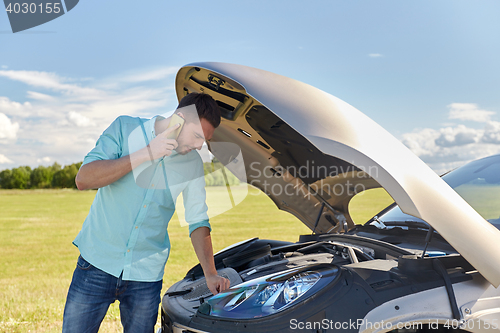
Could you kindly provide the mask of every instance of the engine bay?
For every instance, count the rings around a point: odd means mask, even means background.
[[[396,258],[410,253],[401,248],[380,242],[355,236],[344,235],[340,236],[331,235],[321,240],[308,240],[306,235],[302,241],[295,243],[254,238],[238,243],[215,254],[214,259],[219,275],[229,279],[231,287],[241,283],[253,280],[271,274],[297,268],[320,264],[343,266],[378,259]],[[194,315],[207,298],[213,296],[206,284],[201,266],[198,264],[188,271],[184,279],[171,286],[165,295],[163,302],[168,304],[170,319],[181,323]]]

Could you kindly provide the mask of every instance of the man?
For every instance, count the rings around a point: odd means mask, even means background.
[[[170,139],[169,135],[178,129],[180,123],[168,128],[171,118],[155,117],[149,120],[123,116],[119,117],[106,129],[97,142],[95,147],[86,157],[76,177],[77,188],[81,190],[99,188],[89,213],[80,232],[73,243],[79,248],[80,254],[68,293],[64,314],[63,332],[97,332],[110,304],[116,300],[120,301],[120,316],[125,332],[153,332],[157,318],[164,267],[169,255],[170,246],[167,230],[168,223],[174,213],[176,197],[182,192],[191,241],[204,272],[208,288],[215,294],[229,287],[229,281],[217,275],[214,263],[205,196],[202,161],[198,154],[192,150],[201,148],[205,140],[210,140],[216,127],[220,124],[220,111],[216,103],[209,95],[192,93],[182,99],[176,112],[185,122],[177,139]]]

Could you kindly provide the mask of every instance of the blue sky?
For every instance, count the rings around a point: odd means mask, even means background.
[[[0,12],[0,170],[21,165],[49,165],[56,161],[63,165],[80,161],[93,146],[99,135],[116,116],[123,114],[148,117],[172,110],[176,104],[173,87],[176,70],[182,65],[199,61],[216,61],[242,64],[267,70],[311,84],[350,103],[380,124],[404,143],[439,173],[473,159],[500,152],[500,42],[500,2],[496,1],[291,1],[175,1],[82,0],[73,10],[55,20],[23,32],[12,34],[6,12]]]

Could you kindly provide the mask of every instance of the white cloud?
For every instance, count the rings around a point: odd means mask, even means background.
[[[478,142],[484,131],[465,127],[464,125],[459,125],[454,128],[450,127],[442,128],[440,131],[440,136],[434,140],[437,146],[445,147],[462,146]]]
[[[47,156],[46,156],[42,158],[39,158],[37,159],[37,163],[47,164],[51,162],[51,158]]]
[[[78,162],[93,148],[98,137],[113,120],[120,115],[148,117],[172,111],[166,106],[177,105],[173,85],[175,71],[171,68],[161,68],[154,71],[135,71],[99,79],[77,78],[65,78],[54,73],[27,71],[0,70],[0,76],[12,80],[23,82],[27,85],[25,93],[30,102],[13,101],[7,97],[0,97],[0,143],[10,143],[1,147],[1,152],[7,156],[16,156],[16,163],[35,167],[41,163],[48,163],[44,159],[50,157],[50,163],[56,161],[63,165]]]
[[[0,70],[0,76],[8,78],[12,80],[19,81],[34,87],[38,87],[60,92],[78,99],[84,99],[88,100],[95,99],[103,98],[103,92],[97,89],[82,87],[76,84],[72,84],[66,83],[69,79],[57,75],[53,73],[34,71],[24,71],[4,70]]]
[[[411,133],[403,134],[402,142],[411,150],[418,156],[423,156],[432,154],[435,152],[436,148],[435,140],[439,137],[440,133],[436,130],[428,128],[416,130]]]
[[[42,101],[51,102],[55,101],[55,98],[52,96],[45,94],[37,92],[29,91],[27,91],[27,96],[28,98]]]
[[[462,124],[452,127],[448,127],[437,129],[432,129],[428,128],[416,130],[411,133],[404,134],[402,138],[402,142],[434,170],[439,174],[464,164],[469,161],[490,155],[500,153],[500,122],[489,121],[482,129],[469,128]]]
[[[6,155],[0,154],[0,164],[13,164],[14,162],[5,156]]]
[[[1,67],[2,69],[6,69],[9,67],[5,65],[2,65]]]
[[[10,119],[4,114],[0,112],[0,143],[5,143],[11,140],[15,140],[17,136],[17,133],[19,129],[19,124],[17,123],[12,123]]]
[[[496,113],[492,111],[483,110],[479,109],[477,105],[472,103],[452,103],[447,106],[450,110],[448,115],[449,119],[457,119],[465,121],[485,122],[489,121],[491,116]]]
[[[500,144],[500,122],[493,121],[489,121],[486,125],[484,131],[484,133],[481,139],[482,142],[487,143]]]
[[[378,53],[371,53],[367,55],[372,58],[376,58],[383,57],[383,55]]]
[[[31,113],[32,107],[31,103],[29,102],[21,103],[13,101],[6,97],[0,96],[0,112],[8,115],[13,116],[23,117],[27,116]]]
[[[124,82],[136,82],[134,83],[142,82],[159,80],[167,78],[167,77],[175,75],[179,69],[178,67],[162,67],[164,68],[159,68],[147,71],[143,71],[126,75],[118,79]]]
[[[461,121],[472,121],[484,123],[482,128],[473,128],[459,123],[447,124],[438,129],[424,128],[426,129],[417,129],[410,133],[402,134],[402,142],[433,169],[439,173],[444,172],[464,164],[472,160],[486,156],[500,153],[500,122],[491,120],[491,118],[497,112],[482,110],[477,104],[469,103],[452,103],[447,106],[449,119],[453,119]]]
[[[68,115],[68,120],[72,123],[78,127],[84,127],[95,126],[95,123],[90,120],[89,118],[74,111],[70,111]]]
[[[12,80],[19,81],[27,84],[31,86],[47,88],[57,90],[61,90],[64,88],[64,84],[60,83],[65,79],[60,77],[53,73],[33,71],[20,71],[10,70],[6,71],[0,71],[0,76],[8,78]]]
[[[92,120],[94,118],[100,118],[103,122],[112,120],[122,114],[136,114],[146,110],[163,106],[167,103],[169,97],[175,95],[167,92],[172,91],[172,85],[168,86],[160,80],[175,74],[175,67],[166,67],[148,71],[138,71],[134,74],[119,75],[112,78],[105,78],[99,81],[84,79],[78,80],[61,77],[54,73],[31,71],[0,71],[0,75],[10,79],[23,82],[33,87],[52,90],[62,95],[54,96],[36,91],[27,90],[28,98],[45,103],[34,104],[32,110],[26,110],[32,106],[29,101],[23,104],[12,102],[7,98],[0,99],[0,112],[3,106],[11,111],[5,114],[14,115],[14,111],[20,116],[19,110],[24,106],[22,116],[52,117],[55,119],[63,113],[68,115],[71,110],[83,114]],[[73,114],[71,116],[72,123],[82,125],[82,121]],[[68,84],[77,80],[80,84]],[[149,87],[143,86],[144,82],[148,82]],[[106,84],[112,80],[113,84]],[[126,88],[120,85],[129,85]],[[65,122],[60,120],[55,123]],[[82,86],[84,82],[87,86]]]
[[[165,89],[156,89],[140,87],[136,87],[134,88],[126,89],[117,94],[110,95],[105,99],[89,104],[87,108],[93,115],[98,115],[104,113],[102,112],[112,113],[116,115],[125,114],[134,114],[140,111],[162,106],[166,104],[167,101]]]

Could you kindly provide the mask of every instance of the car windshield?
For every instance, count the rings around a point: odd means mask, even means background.
[[[471,162],[446,174],[442,178],[485,219],[500,229],[500,155],[497,155]],[[405,223],[409,226],[421,225],[425,222],[420,219],[413,217],[402,212],[398,206],[396,206],[377,218],[378,220],[387,225]]]

